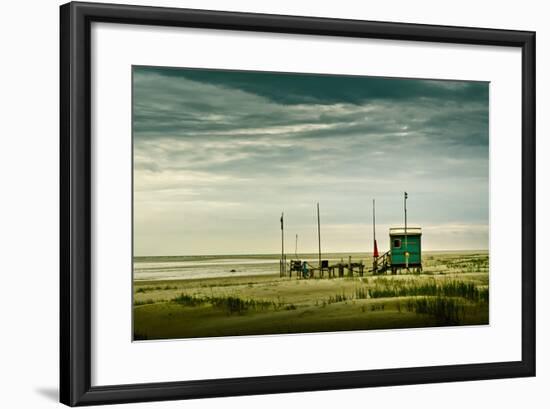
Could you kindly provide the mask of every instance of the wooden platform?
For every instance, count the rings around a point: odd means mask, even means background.
[[[321,260],[321,266],[309,264],[310,263],[299,260],[291,260],[288,270],[288,276],[292,277],[294,272],[297,278],[325,278],[323,277],[331,278],[357,275],[361,277],[364,276],[365,270],[365,265],[362,260],[353,262],[350,257],[347,263],[341,262],[330,265],[328,260]],[[304,263],[307,263],[307,267],[304,269]]]

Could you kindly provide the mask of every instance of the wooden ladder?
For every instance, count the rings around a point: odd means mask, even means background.
[[[386,272],[391,266],[391,256],[390,251],[388,251],[375,259],[375,262],[377,266],[377,271],[374,273],[378,274],[381,274]]]

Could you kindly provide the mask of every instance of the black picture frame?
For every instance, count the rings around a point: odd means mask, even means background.
[[[137,6],[73,2],[60,6],[60,318],[60,401],[70,406],[260,394],[473,380],[535,376],[535,55],[535,32],[334,19]],[[389,369],[189,381],[99,386],[91,386],[91,205],[92,201],[91,178],[91,22],[238,30],[245,31],[336,36],[514,47],[521,47],[522,57],[522,333],[522,361]]]

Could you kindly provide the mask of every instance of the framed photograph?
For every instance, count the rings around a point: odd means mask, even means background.
[[[61,402],[71,406],[531,376],[535,376],[535,36],[533,32],[89,3],[68,3],[60,8],[61,250],[60,348]]]

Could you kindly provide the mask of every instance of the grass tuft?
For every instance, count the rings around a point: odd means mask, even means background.
[[[178,289],[178,287],[176,286],[164,285],[166,286],[149,286],[139,287],[136,291],[136,293],[145,293],[154,291],[173,290]]]
[[[437,283],[435,279],[430,280],[430,282],[422,283],[416,283],[412,280],[394,280],[381,278],[376,282],[375,286],[368,291],[370,298],[402,297],[411,296],[417,297],[422,296],[449,297],[461,297],[473,301],[477,301],[488,302],[488,289],[480,289],[473,283],[454,280],[442,283]]]
[[[270,308],[279,308],[284,305],[282,302],[274,302],[250,299],[244,299],[234,296],[201,296],[185,294],[182,293],[171,300],[171,302],[190,307],[194,307],[206,304],[210,304],[214,307],[226,310],[229,314],[242,314],[250,309],[259,310],[264,310]]]
[[[464,320],[465,314],[465,309],[463,304],[459,303],[456,299],[439,297],[431,298],[424,297],[422,298],[418,298],[414,300],[414,309],[416,313],[427,314],[434,316],[439,325],[458,325]]]
[[[138,306],[145,305],[154,304],[157,302],[161,301],[163,300],[158,300],[156,301],[152,299],[148,299],[144,300],[134,300],[133,306]]]

